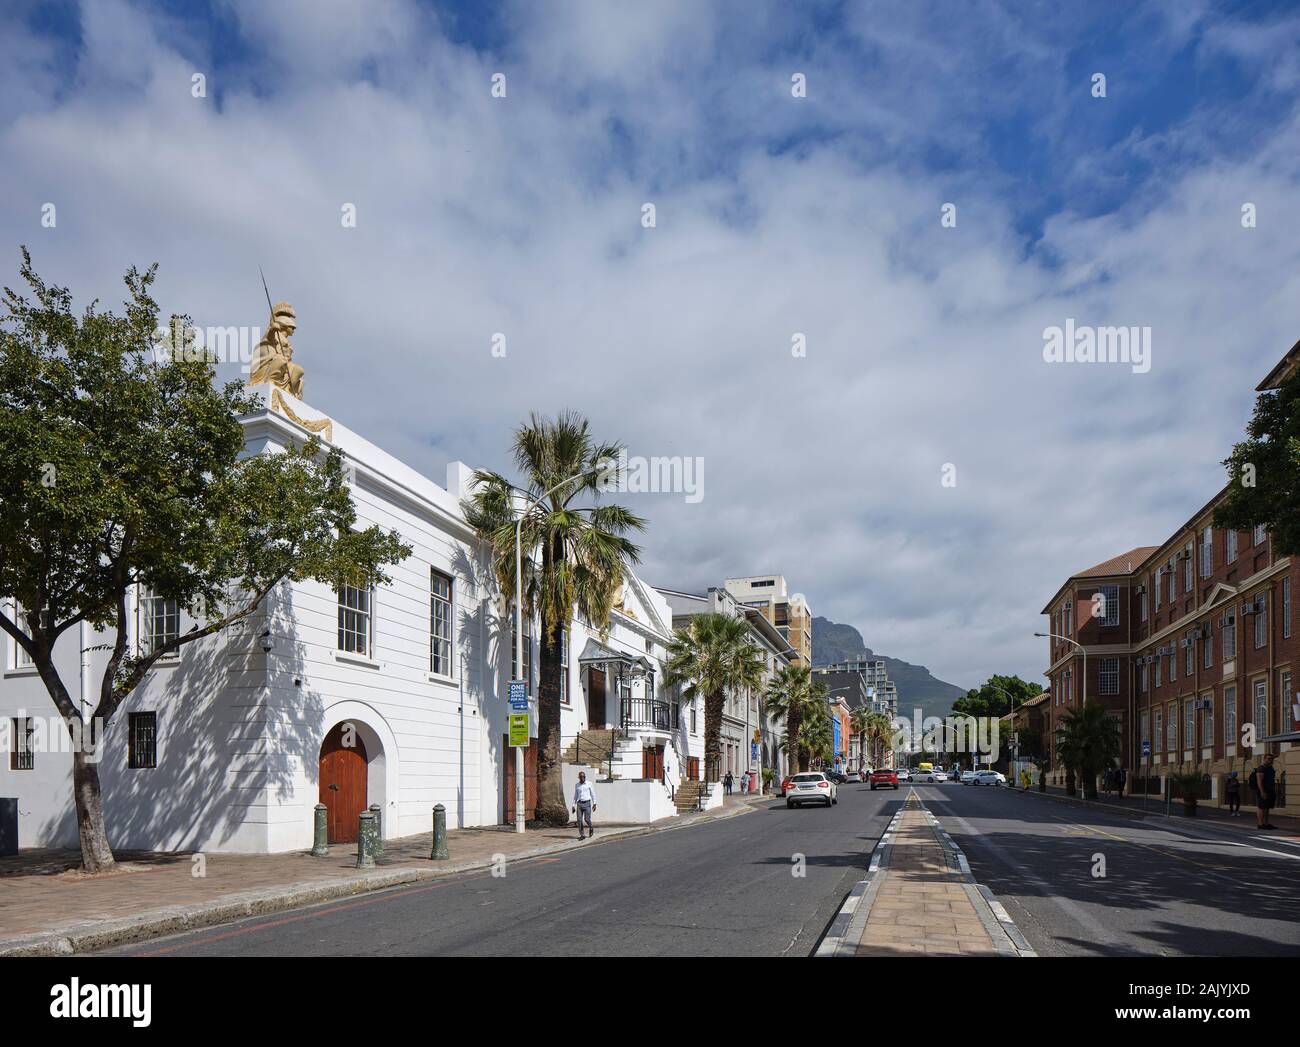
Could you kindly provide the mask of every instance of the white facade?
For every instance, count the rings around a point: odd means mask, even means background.
[[[284,583],[271,593],[258,616],[231,630],[184,646],[174,660],[156,665],[108,726],[98,760],[110,842],[115,848],[255,852],[306,849],[312,845],[314,809],[323,796],[320,777],[322,744],[337,725],[352,724],[364,750],[364,804],[381,807],[386,838],[429,831],[434,804],[444,804],[449,828],[502,823],[507,717],[504,689],[511,672],[512,629],[485,554],[459,511],[473,471],[458,461],[448,466],[446,486],[438,485],[335,421],[329,441],[345,453],[359,525],[394,530],[414,551],[389,571],[393,580],[369,594],[367,611],[348,616],[349,635],[341,635],[340,595],[317,582]],[[77,845],[66,735],[40,679],[20,661],[6,637],[5,670],[0,680],[0,715],[6,719],[38,717],[62,751],[36,751],[30,769],[14,769],[7,753],[0,761],[0,796],[19,797],[21,847]],[[631,577],[604,642],[648,660],[659,682],[671,619],[663,600]],[[672,813],[672,786],[702,736],[702,732],[630,728],[620,755],[641,774],[641,738],[664,745],[664,775],[656,794],[628,796],[625,806],[642,821]],[[60,639],[54,658],[69,692],[89,698],[102,673],[107,651],[81,652],[107,638],[74,631]],[[270,453],[306,438],[306,430],[271,407],[271,387],[258,386],[265,408],[242,420],[250,453]],[[562,716],[563,746],[587,724],[587,681],[577,661],[590,632],[576,622],[570,632],[569,699]],[[132,714],[153,714],[155,749],[153,767],[127,767]],[[432,650],[435,589],[443,618],[450,609],[449,645]],[[293,414],[314,421],[319,412],[285,395]],[[536,672],[538,629],[533,627],[529,659]],[[648,681],[632,680],[631,695],[644,699]],[[606,710],[615,710],[622,695],[613,683]],[[614,796],[600,810],[611,821]]]

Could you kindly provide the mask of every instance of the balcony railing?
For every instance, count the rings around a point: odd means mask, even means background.
[[[654,699],[624,697],[622,701],[622,724],[623,728],[634,727],[649,727],[667,731],[673,729],[674,708],[671,703]]]

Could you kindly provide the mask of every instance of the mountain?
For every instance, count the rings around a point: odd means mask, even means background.
[[[859,631],[852,626],[833,622],[823,617],[815,617],[813,623],[813,666],[822,666],[860,655],[884,660],[891,680],[896,684],[899,695],[899,714],[910,719],[914,708],[920,707],[923,716],[947,716],[951,711],[953,700],[966,694],[966,689],[934,678],[927,668],[884,655],[875,654],[865,643]]]

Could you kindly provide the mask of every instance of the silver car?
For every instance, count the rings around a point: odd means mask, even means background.
[[[800,772],[790,778],[790,787],[786,794],[786,808],[811,803],[821,804],[829,807],[837,803],[837,785],[821,772]]]
[[[897,777],[899,782],[912,782],[912,777],[911,772],[909,768],[904,767],[896,769]]]

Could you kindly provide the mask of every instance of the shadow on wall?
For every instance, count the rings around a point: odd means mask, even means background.
[[[288,586],[279,586],[265,601],[262,613],[218,635],[183,647],[175,664],[153,668],[144,684],[120,707],[106,730],[99,767],[109,842],[114,848],[181,850],[195,849],[266,850],[269,808],[287,802],[303,805],[305,818],[316,801],[319,750],[323,736],[324,702],[304,677],[303,647],[278,634],[269,657],[260,647],[260,635],[269,623],[293,620]],[[146,711],[157,713],[157,760],[154,768],[129,769],[129,713]],[[65,812],[42,828],[43,838],[76,841],[70,774]],[[270,688],[297,694],[297,702],[271,702]],[[304,778],[310,783],[310,796],[295,796],[295,786]]]

